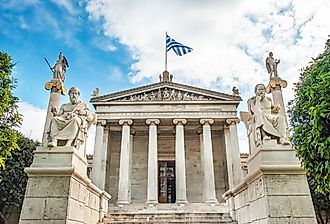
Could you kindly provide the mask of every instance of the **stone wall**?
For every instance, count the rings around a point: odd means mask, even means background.
[[[144,134],[139,134],[137,133],[134,137],[132,157],[132,163],[131,186],[131,202],[134,203],[145,203],[147,199],[147,179],[148,171],[147,173],[148,167],[148,135]]]
[[[220,202],[224,202],[226,201],[222,198],[222,194],[224,194],[228,189],[228,178],[226,164],[227,164],[226,160],[225,145],[223,132],[219,131],[212,131],[213,156],[214,162],[215,183],[216,193],[216,197],[219,203]]]
[[[294,223],[304,223],[308,224],[315,223],[315,216],[313,207],[310,205],[312,204],[311,199],[308,193],[309,191],[305,175],[263,175],[249,184],[238,194],[234,197],[237,221],[241,224],[250,223]]]
[[[108,205],[109,195],[92,184],[86,175],[87,163],[85,159],[80,157],[74,147],[58,147],[50,149],[43,147],[38,147],[35,153],[34,161],[30,168],[26,168],[26,172],[29,177],[20,218],[20,224],[49,224],[53,223],[60,224],[97,223],[108,209]]]
[[[195,133],[185,133],[185,139],[186,161],[186,173],[187,195],[187,199],[189,203],[203,202],[203,175],[201,164],[200,137]]]
[[[107,165],[105,181],[105,187],[106,191],[113,197],[110,199],[110,203],[114,204],[117,202],[118,196],[119,167],[120,155],[121,133],[122,132],[114,132],[110,131],[109,134],[109,140],[108,142],[109,144],[107,156]]]
[[[305,172],[300,166],[300,162],[295,156],[295,151],[289,146],[284,146],[276,144],[272,139],[268,142],[264,142],[263,146],[259,149],[247,159],[248,169],[248,173],[241,183],[228,191],[224,195],[231,205],[232,214],[236,214],[236,219],[239,224],[251,223],[253,224],[262,223],[279,224],[292,223],[311,224],[316,223],[316,219]]]

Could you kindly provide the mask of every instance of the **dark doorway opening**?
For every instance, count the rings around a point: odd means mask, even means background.
[[[159,173],[158,182],[158,199],[159,203],[175,203],[176,199],[176,192],[175,185],[176,187],[175,180],[175,161],[159,161],[158,164],[158,175]]]

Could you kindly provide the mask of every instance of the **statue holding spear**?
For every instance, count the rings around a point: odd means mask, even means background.
[[[50,65],[47,59],[45,58],[44,58],[50,69],[53,73],[53,78],[56,79],[60,79],[63,83],[65,79],[65,75],[67,67],[69,67],[67,59],[62,54],[62,52],[60,52],[59,57],[54,66],[52,68]]]

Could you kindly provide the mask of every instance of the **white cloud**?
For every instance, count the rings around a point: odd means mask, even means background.
[[[43,131],[45,123],[46,115],[46,110],[44,109],[38,108],[29,103],[23,102],[19,102],[18,106],[19,106],[18,112],[19,111],[23,116],[23,121],[21,126],[19,129],[20,133],[21,131],[25,136],[34,140],[38,140],[41,143]]]
[[[74,7],[71,1],[69,0],[52,0],[52,2],[61,7],[63,7],[72,15],[74,15],[78,13],[78,12]]]
[[[246,111],[246,101],[253,93],[253,89],[256,84],[261,82],[267,84],[268,78],[264,63],[269,51],[273,51],[275,58],[280,58],[279,73],[281,78],[288,81],[288,87],[283,90],[285,101],[293,98],[293,82],[298,82],[299,69],[308,63],[311,56],[315,56],[322,51],[330,29],[330,0],[313,0],[301,1],[297,0],[285,1],[270,0],[240,1],[173,1],[123,0],[119,1],[109,0],[89,0],[86,9],[91,20],[102,20],[105,36],[116,38],[123,44],[127,45],[137,61],[131,67],[132,71],[130,76],[133,83],[146,79],[156,80],[164,67],[165,29],[176,40],[193,48],[193,52],[181,57],[176,56],[173,52],[168,52],[168,70],[174,74],[174,80],[178,82],[197,84],[202,87],[211,88],[224,92],[230,92],[232,86],[236,86],[241,90],[243,101],[239,108]]]

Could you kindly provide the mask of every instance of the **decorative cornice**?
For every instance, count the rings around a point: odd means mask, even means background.
[[[201,112],[198,111],[194,112],[168,112],[164,113],[156,112],[99,112],[97,115],[103,119],[138,119],[153,118],[157,119],[168,118],[174,118],[174,117],[186,119],[184,118],[213,118],[211,119],[219,118],[223,119],[230,118],[237,118],[237,116],[236,111],[223,111],[205,112]]]

